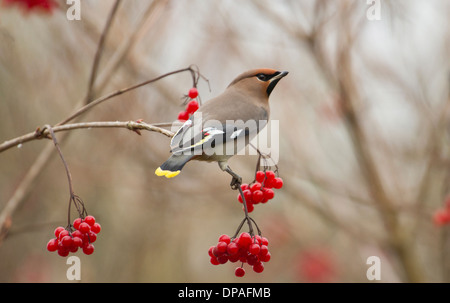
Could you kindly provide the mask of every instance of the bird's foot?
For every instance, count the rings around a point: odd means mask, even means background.
[[[231,181],[230,185],[233,190],[236,190],[241,186],[242,182],[242,178],[239,176],[233,176]]]

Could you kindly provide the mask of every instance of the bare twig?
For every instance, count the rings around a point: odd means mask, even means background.
[[[55,132],[68,131],[70,130],[92,128],[126,128],[134,131],[137,130],[146,130],[160,133],[168,137],[173,137],[173,132],[164,129],[154,125],[149,124],[142,122],[132,122],[134,121],[122,122],[117,121],[111,122],[107,121],[105,122],[87,122],[68,124],[53,127],[52,130]],[[9,147],[9,145],[14,146],[28,142],[37,139],[48,138],[51,133],[49,132],[50,127],[45,125],[44,129],[38,129],[35,131],[9,141],[5,142]]]
[[[77,117],[81,115],[93,107],[99,104],[112,98],[138,88],[157,81],[169,76],[187,71],[191,71],[191,74],[196,72],[191,65],[190,67],[170,72],[157,77],[123,89],[118,90],[109,94],[96,99],[77,110],[67,118],[56,124],[57,126],[65,124]],[[2,150],[0,145],[0,147],[0,153]],[[195,82],[195,77],[194,80]]]
[[[116,0],[113,6],[109,15],[104,29],[100,37],[100,40],[98,44],[96,53],[95,54],[94,61],[90,75],[88,85],[87,94],[85,100],[85,104],[90,103],[91,99],[94,94],[94,83],[97,77],[98,70],[105,43],[105,41],[111,27],[112,22],[115,16],[119,6],[121,0]]]
[[[164,74],[160,76],[129,87],[114,92],[99,98],[93,101],[79,109],[67,118],[57,124],[52,128],[56,131],[60,131],[59,130],[58,126],[63,126],[68,122],[72,120],[86,112],[93,107],[112,98],[120,95],[143,86],[157,81],[169,76],[179,73],[189,71],[193,76],[193,81],[196,81],[198,71],[194,70],[192,66]],[[39,138],[39,129],[36,131],[28,134],[6,141],[0,145],[0,153],[8,149],[23,143]],[[164,133],[165,129],[161,129],[161,133],[168,135],[168,133]],[[154,127],[153,132],[160,128],[153,126]],[[123,127],[121,126],[109,126],[112,127]],[[94,126],[87,126],[90,127],[96,127]]]

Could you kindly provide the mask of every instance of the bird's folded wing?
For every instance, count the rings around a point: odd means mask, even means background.
[[[250,127],[241,127],[240,125],[228,124],[222,125],[222,128],[216,127],[207,127],[201,130],[201,132],[195,132],[191,127],[187,125],[184,129],[183,127],[177,132],[172,140],[171,151],[173,153],[181,153],[189,151],[192,151],[197,148],[200,148],[207,143],[209,147],[212,144],[216,145],[225,144],[231,141],[235,141],[241,138],[248,137],[252,133],[256,133],[258,132]],[[210,142],[214,140],[214,143]]]

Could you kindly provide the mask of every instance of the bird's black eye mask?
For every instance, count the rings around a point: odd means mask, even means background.
[[[274,73],[269,75],[270,74],[259,73],[255,76],[261,81],[265,81],[263,82],[271,81],[267,88],[266,90],[267,96],[270,96],[271,93],[281,78],[280,78],[270,81],[272,78],[273,78],[281,74],[281,72],[278,72],[278,71]]]
[[[280,74],[280,72],[276,72],[274,73],[269,75],[269,74],[260,73],[256,74],[256,76],[259,80],[264,82],[268,81],[274,77]]]

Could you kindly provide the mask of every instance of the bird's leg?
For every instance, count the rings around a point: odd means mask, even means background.
[[[232,177],[232,179],[230,185],[233,190],[239,189],[242,183],[242,178],[238,175],[235,173],[228,167],[225,171],[229,173]]]
[[[228,173],[232,176],[232,180],[230,184],[231,188],[234,190],[239,189],[242,183],[242,178],[234,172],[231,169],[227,164],[223,162],[219,162],[219,165],[222,170]]]
[[[241,187],[242,182],[242,178],[234,172],[231,169],[226,162],[219,162],[219,165],[222,170],[228,173],[232,176],[232,180],[230,184],[231,188],[234,190],[238,189],[243,201],[245,216],[244,220],[243,220],[242,224],[243,224],[246,220],[249,227],[249,232],[252,237],[254,233],[251,221],[255,222],[249,216],[247,208],[247,205],[243,191]],[[238,228],[238,232],[242,226],[242,225]]]

